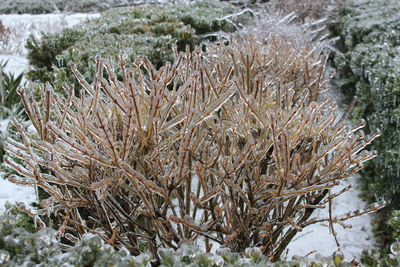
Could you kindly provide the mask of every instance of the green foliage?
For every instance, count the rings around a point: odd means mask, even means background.
[[[63,51],[75,44],[79,39],[83,37],[83,32],[77,30],[69,29],[64,29],[61,33],[57,34],[44,34],[40,41],[32,36],[28,39],[26,46],[29,51],[28,58],[31,64],[35,66],[35,70],[30,72],[28,78],[35,80],[39,79],[44,82],[51,80],[51,74],[48,72],[52,70],[53,66],[58,64],[56,57]]]
[[[233,13],[238,12],[238,9],[230,5],[223,3],[218,3],[210,1],[199,1],[194,3],[189,6],[180,4],[181,5],[172,5],[168,8],[169,12],[176,15],[185,25],[189,25],[195,30],[196,34],[204,34],[212,32],[221,31],[232,32],[236,30],[236,25],[242,25],[248,23],[249,17],[245,15],[237,17],[235,23],[231,23],[224,19],[220,19]]]
[[[203,1],[184,4],[175,4],[153,5],[115,9],[104,12],[100,18],[90,20],[84,24],[73,29],[68,29],[59,34],[45,34],[40,42],[32,38],[28,42],[27,47],[29,51],[28,58],[34,69],[27,74],[30,80],[53,83],[56,88],[60,88],[63,81],[74,82],[71,72],[67,66],[68,61],[74,62],[90,83],[93,79],[94,62],[97,56],[112,59],[116,61],[121,53],[128,55],[128,63],[140,55],[145,55],[158,67],[173,59],[172,46],[177,45],[178,50],[183,50],[187,44],[192,48],[199,42],[196,34],[208,33],[218,31],[235,31],[235,24],[243,24],[249,21],[249,12],[237,17],[235,23],[229,23],[225,20],[218,19],[224,16],[238,11],[238,9],[229,4],[211,1]]]
[[[8,62],[0,62],[0,120],[4,120],[10,117],[20,116],[22,112],[22,105],[21,100],[17,92],[18,88],[21,84],[23,76],[23,72],[15,77],[12,73],[5,72],[5,68]],[[8,133],[7,131],[3,132],[0,132],[0,160],[1,162],[4,155],[4,145],[3,140],[7,137]],[[6,120],[1,123],[7,123]]]
[[[6,210],[6,212],[4,213],[11,215],[15,217],[15,219],[13,222],[13,227],[20,227],[27,231],[27,232],[32,233],[36,232],[37,230],[35,226],[32,218],[26,214],[20,211],[16,206],[6,202],[5,206]]]
[[[21,84],[23,76],[23,73],[16,76],[14,74],[5,72],[5,68],[8,62],[0,62],[0,119],[3,120],[10,116],[17,115],[22,109],[21,99],[17,93],[17,89]]]
[[[362,266],[376,267],[385,266],[399,266],[400,264],[400,242],[395,242],[390,245],[390,252],[382,251],[378,251],[374,249],[366,250],[363,251],[361,257],[361,261]]]
[[[0,4],[0,14],[23,14],[27,13],[32,14],[38,14],[58,12],[88,12],[99,11],[118,6],[125,5],[130,5],[138,1],[136,0],[70,0],[66,1],[62,0],[2,0]]]
[[[89,234],[85,235],[82,241],[63,252],[56,237],[57,232],[53,229],[49,228],[44,228],[34,233],[27,231],[18,225],[21,219],[10,213],[0,216],[0,262],[1,266],[71,266],[149,266],[150,256],[146,254],[141,255],[137,257],[132,257],[127,250],[123,248],[117,252],[110,245],[106,245],[104,241],[97,236]]]
[[[285,261],[272,262],[262,254],[260,248],[247,248],[243,254],[233,253],[227,248],[220,248],[214,253],[206,253],[195,244],[182,244],[180,248],[175,251],[173,249],[159,248],[156,257],[148,253],[143,253],[135,257],[130,254],[129,250],[123,247],[118,252],[96,235],[87,234],[74,246],[62,250],[56,237],[59,233],[55,230],[50,228],[44,228],[38,231],[32,231],[20,226],[27,216],[19,213],[15,207],[10,206],[5,214],[0,216],[0,265],[5,267],[24,266],[56,267],[63,266],[108,266],[135,267],[140,266],[147,267],[152,266],[173,267],[188,266],[195,267],[218,266],[246,266],[250,267],[263,266],[333,266],[352,266],[352,264],[344,261],[341,253],[336,253],[331,257],[323,257],[318,254],[310,258],[294,256],[291,260]],[[377,266],[376,251],[365,251],[362,256],[362,266]],[[382,266],[398,266],[392,263],[398,263],[398,256],[394,252],[389,258],[390,262]],[[397,246],[395,242],[393,249]]]
[[[398,240],[400,240],[400,210],[397,210],[393,212],[389,221],[388,220],[388,224],[392,227],[394,232],[393,233],[393,237]]]
[[[396,0],[364,0],[346,4],[340,15],[340,21],[336,29],[342,40],[343,53],[336,56],[335,63],[340,73],[342,91],[350,98],[355,94],[359,99],[355,111],[355,119],[364,118],[368,123],[367,131],[372,131],[378,128],[383,132],[381,138],[372,144],[372,149],[377,150],[379,157],[372,162],[368,162],[364,172],[366,193],[371,197],[384,198],[390,202],[385,211],[388,215],[392,210],[400,208],[400,204],[398,200],[400,196],[400,134],[399,130],[400,122],[400,2]]]

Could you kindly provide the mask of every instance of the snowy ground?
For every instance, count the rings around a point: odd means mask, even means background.
[[[296,236],[295,239],[289,246],[288,256],[295,255],[304,256],[314,251],[326,256],[330,256],[337,248],[336,243],[326,224],[319,224],[310,226]],[[372,236],[371,225],[371,215],[364,216],[355,218],[345,223],[354,225],[352,229],[344,229],[340,226],[336,225],[337,238],[348,261],[354,257],[358,257],[363,249],[373,246],[375,242]],[[27,25],[37,25],[30,27],[25,27],[27,32],[32,31],[40,37],[40,26],[45,30],[55,31],[65,27],[69,27],[91,16],[98,16],[98,14],[89,15],[85,14],[69,15],[52,14],[50,15],[0,15],[0,19],[7,26],[23,25],[19,23]],[[353,190],[344,194],[337,199],[333,208],[333,215],[341,215],[354,210],[365,208],[366,204],[358,198],[359,190],[357,184],[358,177],[352,177],[347,181],[343,181],[339,190],[351,183],[356,187]],[[35,194],[34,189],[15,185],[0,178],[0,213],[4,210],[4,205],[5,201],[13,202],[18,201],[28,203],[35,199]],[[7,70],[15,73],[20,73],[24,71],[28,68],[28,62],[25,56],[27,52],[22,49],[16,49],[14,54],[10,53],[0,53],[0,60],[9,59],[9,62]],[[324,218],[327,217],[327,212],[322,211],[317,215]],[[20,38],[21,42],[27,38],[26,34]],[[1,125],[4,130],[4,120]],[[18,46],[23,46],[23,43],[19,43]]]
[[[36,197],[35,191],[33,187],[20,186],[3,179],[2,175],[4,174],[0,173],[0,213],[4,212],[5,208],[5,204],[8,200],[8,202],[16,202],[16,201],[25,203],[29,203],[35,201]],[[7,119],[0,122],[0,134],[3,136],[7,134],[7,130],[6,130],[9,120]]]
[[[337,233],[337,239],[345,256],[345,259],[349,260],[359,257],[363,249],[369,248],[375,245],[371,225],[372,215],[363,215],[363,216],[352,218],[344,223],[352,225],[352,229],[344,229],[339,225],[334,225],[334,229]],[[337,249],[336,241],[329,230],[328,224],[322,223],[320,224],[312,225],[300,232],[288,246],[289,250],[288,254],[289,258],[293,255],[305,256],[311,252],[319,253],[325,256],[331,256]],[[335,199],[332,209],[334,217],[346,214],[347,212],[362,209],[368,206],[358,197],[359,191],[359,182],[361,178],[358,174],[347,180],[341,181],[341,185],[335,190],[337,192],[351,184],[354,188]],[[318,217],[323,218],[328,218],[328,213],[326,209],[314,214]]]
[[[26,41],[31,34],[36,38],[41,38],[42,32],[51,33],[55,33],[59,32],[64,28],[71,27],[87,19],[91,18],[98,17],[99,13],[94,13],[92,14],[56,14],[34,15],[27,14],[21,15],[0,15],[0,19],[5,27],[11,30],[11,34],[8,39],[8,42],[0,43],[0,54],[4,54],[16,56],[25,56],[27,51],[25,47]]]
[[[344,222],[347,226],[351,224],[352,228],[346,229],[339,225],[334,225],[334,229],[337,234],[337,239],[340,245],[340,250],[345,255],[345,259],[351,261],[354,257],[359,259],[362,250],[370,248],[376,245],[372,230],[373,213],[361,216],[350,219]],[[319,253],[324,256],[328,256],[332,255],[334,251],[338,250],[335,239],[331,233],[327,223],[322,223],[309,226],[295,236],[294,240],[289,245],[288,257],[295,255],[304,256],[310,253]],[[352,211],[361,210],[369,206],[359,198],[362,177],[357,174],[346,180],[341,180],[341,185],[334,189],[332,193],[338,192],[351,184],[353,188],[333,200],[332,215],[342,217],[340,216]],[[331,92],[327,92],[327,96],[333,99],[338,105],[338,115],[339,119],[343,115],[344,111],[347,107],[344,103],[343,96],[339,90],[332,88]],[[311,217],[329,218],[327,209],[319,210]]]
[[[24,72],[28,69],[29,65],[28,59],[26,57],[17,55],[0,55],[0,63],[2,62],[6,62],[7,60],[7,64],[4,71],[14,73],[15,75],[19,75],[20,73]]]

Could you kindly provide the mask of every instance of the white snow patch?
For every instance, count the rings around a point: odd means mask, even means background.
[[[0,214],[5,211],[5,202],[9,202],[13,204],[17,202],[21,202],[25,204],[28,204],[32,202],[36,201],[36,195],[34,187],[28,186],[24,186],[15,184],[3,178],[4,174],[0,172]],[[10,119],[0,120],[0,134],[2,139],[8,136],[8,132],[7,128],[10,121]]]
[[[350,219],[343,223],[352,225],[352,229],[345,229],[341,226],[337,224],[334,225],[334,229],[337,233],[337,239],[344,254],[346,260],[351,261],[354,257],[359,259],[362,250],[370,248],[376,245],[372,232],[372,228],[371,223],[373,215],[368,214]],[[289,260],[293,255],[305,256],[313,251],[327,257],[332,255],[338,249],[334,238],[330,231],[327,223],[321,223],[306,227],[303,231],[298,233],[288,247],[288,256]],[[358,197],[359,189],[358,190],[360,176],[356,175],[346,180],[341,181],[341,185],[334,191],[337,192],[351,184],[355,187],[354,188],[338,197],[333,200],[332,210],[333,216],[338,216],[346,214],[348,212],[366,208],[368,205]],[[329,217],[327,209],[323,209],[311,217],[325,218]],[[315,254],[311,254],[311,258]]]
[[[10,119],[4,119],[6,120],[1,120],[0,123],[0,135],[3,137],[8,135],[8,131],[7,128],[10,121]]]
[[[101,15],[98,13],[94,13],[90,14],[86,13],[78,13],[74,14],[40,14],[36,15],[30,14],[12,14],[0,15],[0,19],[6,27],[17,25],[20,23],[26,23],[32,25],[40,25],[46,24],[56,26],[50,33],[57,29],[57,26],[66,27],[71,27],[85,20],[91,18],[98,17]]]
[[[3,63],[7,61],[7,64],[4,71],[12,73],[16,76],[28,70],[29,64],[29,62],[27,58],[22,56],[14,55],[0,55],[0,63]]]
[[[25,186],[18,185],[8,181],[3,178],[3,174],[0,174],[0,213],[3,213],[5,210],[5,203],[8,202],[12,203],[21,202],[27,204],[31,203],[36,201],[36,195],[35,191],[33,187]]]
[[[78,14],[45,14],[35,15],[27,14],[19,15],[15,14],[5,15],[0,15],[0,19],[5,27],[11,29],[11,33],[6,43],[0,43],[0,53],[4,54],[25,56],[27,53],[25,46],[28,38],[31,34],[37,39],[41,38],[43,32],[48,33],[59,33],[62,29],[72,27],[79,23],[91,18],[95,18],[100,16],[99,12],[90,14],[84,13]]]

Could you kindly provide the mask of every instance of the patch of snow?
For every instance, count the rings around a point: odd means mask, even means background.
[[[10,122],[10,119],[3,119],[5,120],[0,120],[0,135],[3,136],[7,136],[8,134],[8,130],[7,130],[9,122]]]
[[[341,251],[345,254],[345,259],[349,261],[354,258],[359,258],[361,254],[362,250],[370,248],[376,245],[372,232],[372,228],[371,224],[373,215],[368,214],[350,219],[344,222],[347,225],[352,225],[352,229],[345,229],[338,224],[334,224],[334,229],[337,234],[337,239],[340,245]],[[305,256],[311,252],[319,253],[324,256],[330,256],[338,249],[334,238],[329,229],[328,222],[307,226],[303,231],[298,233],[288,247],[288,256],[289,260],[293,255]],[[358,197],[360,175],[355,175],[347,180],[343,180],[335,191],[336,192],[352,184],[354,188],[338,197],[333,200],[332,211],[333,216],[338,216],[343,215],[350,211],[361,210],[369,206]],[[323,210],[320,210],[311,217],[327,218],[329,217],[327,208]],[[314,257],[312,253],[310,257]]]
[[[4,54],[25,56],[27,53],[25,46],[27,40],[30,35],[34,36],[36,39],[40,39],[43,33],[59,33],[62,29],[72,27],[88,19],[99,17],[100,13],[93,13],[91,14],[83,13],[77,14],[48,14],[34,15],[28,14],[18,15],[16,14],[0,15],[0,19],[5,27],[10,29],[11,32],[6,43],[0,43],[0,54]]]
[[[29,62],[27,58],[22,56],[14,55],[0,55],[0,63],[4,62],[8,62],[5,68],[5,71],[8,72],[13,73],[15,77],[16,76],[22,73],[27,71],[29,67]]]
[[[3,178],[3,174],[0,174],[0,213],[3,213],[5,210],[5,203],[8,202],[13,203],[17,202],[21,202],[27,204],[31,203],[36,201],[36,195],[35,190],[33,187],[27,186],[23,186],[15,184]]]
[[[376,244],[372,230],[373,214],[366,214],[361,216],[352,218],[344,222],[344,224],[353,226],[350,229],[334,224],[334,229],[337,234],[337,239],[341,248],[338,249],[334,236],[331,234],[328,223],[323,223],[311,225],[307,227],[301,232],[297,234],[289,245],[287,255],[289,259],[294,255],[305,256],[311,253],[312,258],[315,252],[327,257],[332,256],[333,253],[339,249],[345,255],[345,260],[349,261],[355,258],[359,259],[362,251],[376,246]],[[352,184],[353,188],[333,200],[332,211],[332,216],[340,216],[352,211],[361,210],[367,207],[367,203],[360,199],[360,185],[362,177],[358,174],[341,181],[341,184],[331,191],[333,194]],[[338,116],[337,121],[343,116],[347,107],[344,103],[344,97],[334,84],[332,90],[327,91],[326,96],[332,99],[338,106],[337,112]],[[328,209],[319,210],[311,217],[325,218],[329,217]],[[333,69],[328,71],[332,73]]]
[[[88,19],[98,17],[101,15],[98,13],[77,13],[75,14],[38,14],[40,15],[24,14],[21,15],[17,14],[10,14],[0,15],[0,19],[6,27],[11,27],[17,25],[21,23],[25,23],[31,25],[36,25],[40,26],[46,24],[52,26],[52,31],[50,27],[50,32],[54,32],[56,29],[68,27],[72,27],[81,22]],[[38,30],[43,30],[42,28]]]
[[[36,201],[36,195],[34,187],[28,186],[24,186],[15,184],[3,178],[4,173],[0,173],[0,214],[5,211],[5,203],[8,202],[12,203],[21,202],[25,204],[28,204],[32,202]],[[8,129],[7,129],[10,119],[0,120],[0,134],[3,139],[8,135]]]

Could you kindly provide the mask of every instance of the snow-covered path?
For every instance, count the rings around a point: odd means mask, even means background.
[[[352,229],[343,229],[343,227],[336,225],[337,238],[341,246],[347,260],[360,256],[361,251],[374,245],[374,241],[371,226],[371,215],[366,215],[349,220],[344,223],[353,225]],[[303,256],[315,251],[325,256],[330,256],[337,248],[336,243],[326,224],[319,224],[310,226],[297,235],[294,240],[289,246],[288,256],[295,255]],[[56,25],[59,30],[64,27],[71,26],[87,18],[88,14],[68,15],[70,16],[50,14],[52,15],[0,15],[0,20],[2,20],[6,26],[17,25],[24,22],[33,25],[40,25],[52,31],[57,30],[53,27],[49,27],[49,25]],[[333,215],[341,215],[354,210],[362,209],[366,207],[366,203],[360,200],[358,196],[359,192],[358,185],[359,176],[355,176],[346,181],[343,181],[337,191],[351,184],[356,188],[344,194],[337,198],[333,207]],[[15,185],[0,178],[0,212],[4,211],[4,205],[5,201],[13,202],[18,201],[29,203],[35,199],[35,194],[34,189]],[[19,51],[15,54],[0,54],[0,60],[9,59],[7,70],[14,73],[20,73],[24,71],[28,68],[28,62],[25,56],[27,51]],[[318,214],[315,214],[326,219],[327,215],[326,209]],[[36,34],[40,34],[40,29],[37,31],[37,26],[27,28],[36,30]],[[27,38],[27,35],[20,38],[21,42]],[[98,14],[93,14],[92,16],[98,16]]]

